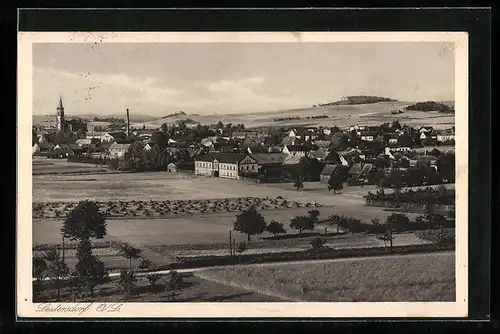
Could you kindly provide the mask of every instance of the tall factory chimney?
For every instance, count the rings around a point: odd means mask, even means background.
[[[130,135],[130,123],[129,110],[127,107],[126,112],[126,117],[127,115],[126,124],[126,134],[128,138]]]

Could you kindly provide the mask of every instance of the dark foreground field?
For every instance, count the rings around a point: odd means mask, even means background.
[[[118,302],[278,302],[288,301],[279,298],[261,294],[241,288],[214,282],[196,277],[188,273],[183,274],[185,284],[182,290],[175,293],[173,300],[172,293],[165,288],[166,275],[154,286],[150,285],[145,277],[140,278],[139,277],[132,295],[128,296],[123,292],[118,289],[118,279],[114,278],[96,289],[95,295],[92,297],[87,294],[74,296],[72,290],[68,287],[64,287],[61,291],[60,300],[67,302],[91,302],[95,301]],[[52,287],[50,283],[45,282],[44,290],[34,297],[34,302],[56,301],[57,297],[57,290]]]

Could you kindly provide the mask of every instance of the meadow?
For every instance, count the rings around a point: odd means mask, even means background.
[[[195,272],[196,276],[216,282],[239,287],[265,294],[297,301],[322,302],[407,302],[440,301],[455,301],[455,253],[450,251],[445,253],[436,253],[349,259],[311,261],[300,263],[263,264],[248,266],[240,266],[212,269]]]
[[[91,164],[66,162],[68,161],[61,159],[49,159],[41,157],[34,157],[32,160],[32,174],[39,176],[43,175],[66,174],[89,173],[100,173],[108,171],[106,168],[102,168]]]

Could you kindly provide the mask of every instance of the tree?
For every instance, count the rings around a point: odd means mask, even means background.
[[[297,230],[299,230],[299,235],[301,235],[303,230],[313,230],[314,228],[314,221],[308,216],[297,216],[291,219],[290,228]]]
[[[95,202],[85,200],[79,202],[75,208],[68,213],[61,228],[63,235],[71,240],[86,240],[90,238],[102,239],[106,233],[106,223]]]
[[[168,132],[168,127],[166,123],[163,123],[160,127],[160,131],[164,133],[165,134],[169,133]]]
[[[161,276],[161,275],[157,273],[147,274],[148,283],[149,282],[151,286],[155,286],[158,281],[160,280]]]
[[[127,296],[129,296],[133,295],[135,286],[135,283],[137,280],[135,276],[133,271],[121,270],[120,277],[118,283],[118,287],[122,289],[124,289],[123,290]]]
[[[284,228],[284,224],[273,220],[266,226],[266,231],[274,235],[275,236],[278,234],[282,234],[286,233],[286,230]]]
[[[381,224],[379,219],[377,218],[373,218],[371,221],[370,231],[373,233],[382,233],[384,230],[384,226]]]
[[[132,271],[132,259],[137,259],[139,258],[142,251],[143,250],[134,247],[127,244],[120,244],[119,248],[119,252],[121,256],[129,260],[129,269],[131,273]]]
[[[335,192],[343,189],[343,184],[339,174],[335,173],[333,173],[328,180],[328,189],[329,191],[333,189],[334,193],[334,195],[337,193]]]
[[[32,145],[33,145],[38,142],[37,133],[36,127],[33,126],[32,129]]]
[[[248,244],[243,241],[242,241],[237,244],[235,249],[238,254],[238,262],[241,263],[241,254],[248,249]]]
[[[109,277],[102,261],[92,255],[90,240],[84,239],[79,242],[77,246],[77,262],[75,266],[75,271],[74,275],[76,278],[79,285],[85,285],[93,297],[94,293],[94,288],[98,285],[103,284]]]
[[[346,134],[342,132],[338,132],[333,135],[331,142],[331,146],[330,147],[332,150],[339,151],[346,149],[349,141],[349,135]]]
[[[454,229],[445,230],[445,229],[441,227],[439,228],[432,228],[428,230],[415,233],[418,238],[424,241],[432,243],[439,246],[440,250],[446,245],[455,244],[455,234]]]
[[[164,132],[160,131],[156,131],[151,135],[150,142],[157,145],[160,145],[160,147],[166,147],[167,143],[167,138]]]
[[[150,260],[146,258],[142,258],[140,263],[139,264],[139,268],[143,270],[148,270],[153,268],[153,264]]]
[[[302,176],[298,175],[297,175],[295,179],[294,186],[297,190],[297,191],[301,190],[304,186],[303,185],[303,180]]]
[[[313,222],[315,224],[317,224],[319,221],[319,214],[320,214],[318,210],[314,209],[313,210],[309,210],[307,213],[309,217]]]
[[[36,284],[34,288],[34,292],[36,292],[41,289],[43,282],[43,281],[46,276],[47,265],[45,260],[43,256],[38,255],[33,257],[33,263],[32,261],[33,269],[33,276],[35,279]]]
[[[170,272],[170,276],[166,286],[167,290],[167,291],[171,291],[172,294],[171,297],[172,300],[175,300],[175,295],[177,291],[182,291],[183,288],[185,284],[182,274],[180,274],[176,271],[175,270],[171,270]]]
[[[69,270],[65,262],[60,256],[59,251],[53,249],[45,252],[44,257],[46,261],[47,265],[47,275],[53,282],[57,290],[57,300],[61,299],[60,298],[60,291],[62,280],[69,274]]]
[[[340,231],[340,226],[341,228],[340,222],[341,218],[340,216],[336,214],[332,214],[328,219],[329,226],[330,225],[336,225],[337,227],[337,233],[341,232]]]
[[[326,242],[327,241],[323,239],[318,237],[319,238],[316,238],[312,239],[310,243],[313,249],[316,250],[317,254],[317,258],[319,258],[319,252],[323,247]]]
[[[438,169],[439,175],[448,182],[453,182],[455,179],[455,154],[453,153],[445,153],[436,158],[436,165]]]
[[[405,214],[401,213],[393,213],[387,217],[386,221],[386,225],[392,232],[392,230],[396,230],[403,229],[408,226],[409,222],[410,222],[408,217]]]
[[[264,231],[266,227],[266,223],[264,217],[256,210],[255,206],[251,206],[251,207],[241,213],[236,215],[236,219],[233,225],[235,230],[245,234],[247,234],[248,241],[250,241],[250,236],[260,234]]]

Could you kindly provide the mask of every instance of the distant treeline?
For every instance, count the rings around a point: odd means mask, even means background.
[[[443,113],[453,113],[455,112],[453,108],[445,104],[432,101],[427,101],[425,102],[419,102],[409,106],[405,108],[406,110],[425,111],[437,111]]]
[[[311,119],[320,119],[327,118],[330,116],[324,115],[316,115],[312,116],[309,116],[301,118],[302,117],[296,116],[280,118],[275,118],[274,120],[275,122],[291,120]]]
[[[95,122],[100,122],[117,123],[125,123],[125,119],[112,117],[94,117],[93,120]]]
[[[367,96],[362,95],[358,96],[349,96],[340,101],[332,102],[318,105],[320,106],[339,105],[347,105],[366,104],[382,102],[390,102],[397,101],[397,100],[389,98],[384,97],[372,96]]]

